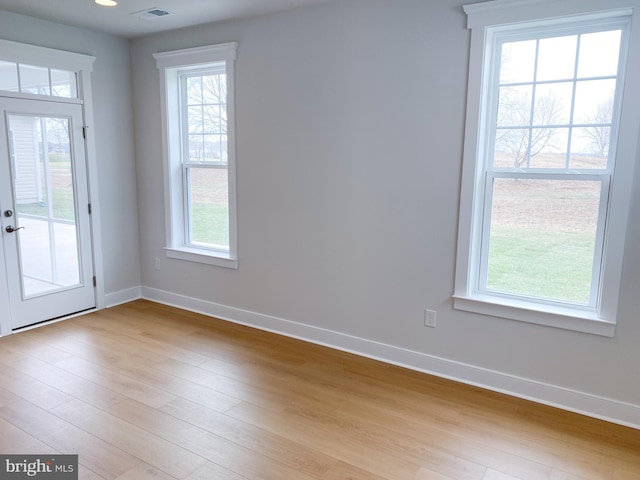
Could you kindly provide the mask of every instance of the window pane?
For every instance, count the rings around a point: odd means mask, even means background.
[[[595,127],[577,128],[574,129],[572,135],[570,162],[569,167],[575,169],[607,169],[609,152],[611,128],[607,126],[593,126]]]
[[[502,49],[500,73],[500,83],[508,83],[531,82],[533,78],[535,61],[536,41],[531,39],[530,41],[510,42],[502,45]]]
[[[228,172],[226,168],[188,168],[189,185],[188,198],[190,217],[190,243],[215,247],[225,249],[229,249],[229,209],[228,186]]]
[[[187,108],[187,115],[188,133],[191,134],[199,133],[203,133],[203,110],[201,106],[191,106]]]
[[[568,144],[569,128],[533,128],[531,134],[530,168],[560,169],[564,169],[566,165],[566,155]]]
[[[558,37],[543,39],[539,41],[539,48],[537,72],[536,79],[539,81],[569,79],[574,77],[574,73],[576,57],[577,39],[577,35],[572,36]]]
[[[204,127],[204,133],[223,133],[226,129],[226,125],[227,124],[223,125],[222,112],[223,107],[216,105],[206,105],[203,107]]]
[[[504,179],[494,179],[487,271],[487,289],[507,293],[582,304],[589,303],[600,197],[600,183],[591,181]]]
[[[10,62],[0,61],[0,90],[11,91],[15,92],[19,91],[18,77],[18,68],[16,63]]]
[[[188,77],[186,78],[187,100],[188,105],[198,105],[202,104],[202,86],[201,77]]]
[[[203,91],[203,102],[206,104],[222,104],[226,103],[226,74],[219,74],[217,75],[207,75],[202,77]]]
[[[545,125],[567,125],[570,120],[571,105],[573,90],[573,83],[568,82],[537,85],[536,91],[533,124],[538,126]]]
[[[189,138],[189,156],[188,160],[191,162],[201,162],[205,161],[204,155],[205,157],[204,139],[203,135],[198,134],[196,135],[189,135],[188,140]]]
[[[51,95],[66,98],[77,98],[76,77],[75,72],[65,71],[52,69],[50,70],[51,78]]]
[[[501,87],[499,93],[499,98],[497,118],[497,126],[517,126],[522,127],[530,125],[531,113],[531,105],[533,86],[517,86],[515,87]]]
[[[604,80],[581,81],[576,84],[576,93],[574,119],[574,123],[611,123],[612,119],[613,103],[615,93],[616,79]]]
[[[528,154],[528,150],[530,129],[498,129],[496,133],[494,159],[494,166],[500,168],[522,168],[526,166]]]
[[[205,135],[204,140],[205,156],[204,161],[219,163],[222,162],[221,140],[219,135]]]
[[[579,61],[578,66],[578,77],[615,76],[618,70],[619,52],[621,37],[621,30],[586,34],[581,36]]]
[[[20,91],[23,93],[28,93],[44,95],[51,95],[49,80],[49,69],[45,67],[40,67],[28,65],[19,65],[20,79]]]

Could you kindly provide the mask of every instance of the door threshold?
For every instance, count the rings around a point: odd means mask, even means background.
[[[11,333],[19,333],[37,328],[48,325],[56,323],[97,311],[97,307],[93,307],[88,309],[87,309],[76,312],[58,317],[46,320],[22,327],[17,328],[13,329]]]

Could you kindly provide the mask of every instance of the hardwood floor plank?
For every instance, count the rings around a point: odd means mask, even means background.
[[[49,453],[58,454],[60,452],[40,440],[34,436],[29,434],[22,429],[1,417],[0,420],[0,431],[3,435],[0,435],[0,452],[7,455],[14,454],[24,454],[32,452],[36,452],[45,454]]]
[[[522,478],[520,478],[505,474],[506,473],[499,472],[488,468],[483,478],[483,480],[525,480]]]
[[[313,476],[321,476],[338,462],[335,458],[321,454],[313,449],[301,445],[288,439],[257,428],[221,413],[209,410],[205,407],[183,399],[179,399],[164,406],[159,410],[246,448],[252,451],[281,462],[298,470]]]
[[[116,325],[93,324],[86,328],[101,335],[84,336],[75,338],[77,343],[82,343],[93,348],[102,348],[109,352],[115,352],[129,356],[133,354],[152,361],[159,361],[169,358],[190,364],[197,365],[211,360],[211,358],[165,342],[159,342],[144,336],[144,332],[137,333],[131,330],[121,329]],[[158,328],[148,321],[147,329]],[[141,325],[145,323],[139,319]]]
[[[239,400],[234,405],[241,401],[248,402],[275,412],[281,412],[290,404],[292,395],[291,385],[283,386],[281,382],[275,383],[249,367],[238,367],[241,371],[230,374],[228,368],[223,375],[213,370],[169,360],[155,365],[158,369],[195,384],[214,389]]]
[[[176,396],[167,392],[116,372],[115,369],[104,368],[103,366],[90,363],[82,359],[77,358],[61,360],[55,364],[59,368],[113,391],[153,407],[159,407],[168,403],[177,398]]]
[[[92,432],[102,440],[177,478],[182,478],[190,474],[206,462],[202,457],[189,450],[150,433],[88,404],[77,400],[73,400],[52,410],[54,414],[71,424],[86,431]]]
[[[422,467],[419,471],[414,480],[456,480],[455,478],[449,477],[444,475]]]
[[[241,402],[241,400],[218,389],[205,386],[185,380],[177,376],[167,373],[148,363],[125,360],[117,363],[115,367],[123,374],[157,388],[179,397],[187,399],[200,404],[217,411],[225,411]]]
[[[551,475],[550,480],[583,480],[585,479],[556,469],[554,469]]]
[[[20,397],[1,387],[0,388],[0,407],[13,403],[19,400],[21,398]]]
[[[116,405],[109,409],[110,413],[126,422],[159,436],[168,438],[212,462],[249,478],[281,479],[286,478],[318,478],[329,468],[328,461],[318,454],[310,450],[305,457],[304,452],[298,456],[293,456],[292,452],[281,450],[278,457],[277,450],[282,449],[285,445],[258,445],[259,438],[253,444],[257,449],[253,450],[170,415],[134,402],[129,401]],[[268,458],[264,453],[275,455],[277,459]],[[276,437],[272,435],[271,440],[276,441]],[[288,442],[289,447],[293,442]]]
[[[176,480],[177,478],[159,470],[145,463],[141,463],[132,469],[117,478],[116,480]]]
[[[373,473],[345,463],[343,462],[339,462],[328,471],[322,478],[322,480],[390,480]]]
[[[79,464],[78,473],[78,478],[84,480],[106,480],[105,477],[99,475],[81,464]]]
[[[232,417],[273,433],[285,437],[366,471],[375,472],[384,477],[395,479],[408,479],[413,478],[419,469],[419,465],[393,455],[383,449],[379,450],[375,445],[363,444],[357,439],[353,439],[344,435],[341,429],[332,429],[322,428],[318,425],[310,424],[288,413],[275,413],[247,403],[242,403],[226,412]]]
[[[59,453],[66,454],[79,454],[79,463],[106,479],[113,479],[139,464],[140,460],[126,452],[80,428],[75,427],[62,419],[26,401],[0,408],[0,417],[25,432],[49,446],[54,446]],[[20,452],[38,454],[43,453],[38,449]]]
[[[71,397],[76,398],[83,398],[83,400],[98,407],[106,407],[127,397],[118,393],[65,371],[64,370],[33,357],[23,356],[18,363],[10,363],[6,366],[20,373],[28,376],[61,391]]]
[[[214,463],[209,462],[196,471],[184,479],[187,480],[212,480],[216,479],[233,480],[247,480],[247,478],[218,465]]]
[[[66,402],[74,398],[59,390],[38,380],[17,372],[11,365],[0,361],[0,367],[2,371],[2,375],[0,375],[0,387],[19,397],[45,409],[49,409]],[[2,360],[2,356],[0,353],[0,360]]]

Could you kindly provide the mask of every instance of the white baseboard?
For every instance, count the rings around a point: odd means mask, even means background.
[[[201,300],[147,287],[141,287],[141,298],[249,326],[381,361],[498,392],[552,406],[634,428],[640,429],[640,405],[634,405],[565,388],[482,368],[341,333],[271,316]]]
[[[105,294],[103,299],[105,308],[108,308],[132,301],[142,298],[142,287],[135,287],[127,289],[116,292]]]

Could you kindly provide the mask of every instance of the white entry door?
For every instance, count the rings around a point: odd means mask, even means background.
[[[12,328],[16,329],[90,309],[96,307],[85,150],[83,135],[83,113],[81,104],[0,97],[0,209],[2,245],[4,260],[6,279],[0,283],[6,285]]]

